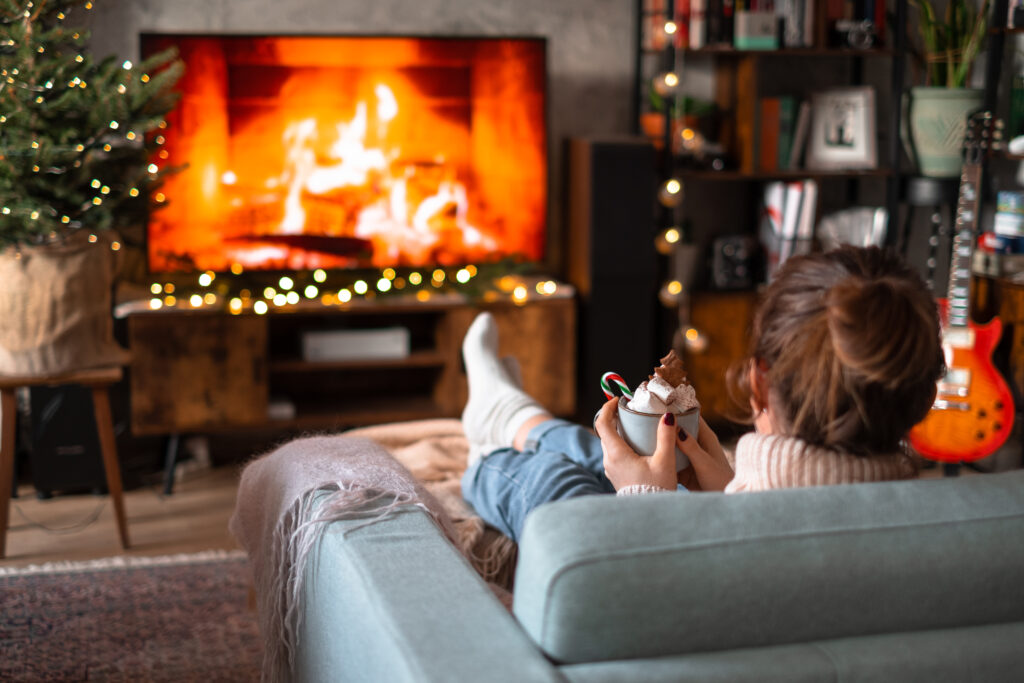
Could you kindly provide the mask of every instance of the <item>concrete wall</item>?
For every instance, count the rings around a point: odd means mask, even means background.
[[[563,142],[567,137],[620,135],[629,132],[633,71],[635,3],[627,0],[341,0],[100,0],[86,17],[92,32],[92,50],[98,57],[112,53],[136,60],[141,32],[369,34],[483,36],[500,35],[544,36],[548,38],[550,195],[551,199],[549,244],[554,247],[560,243],[562,231]],[[550,248],[552,264],[560,262],[560,254]]]

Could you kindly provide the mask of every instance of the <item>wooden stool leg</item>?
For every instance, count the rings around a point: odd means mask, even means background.
[[[16,397],[14,389],[3,388],[0,392],[0,412],[3,416],[0,420],[0,559],[5,558],[6,537],[9,519],[9,502],[13,484],[16,441],[15,437],[16,421]]]
[[[122,547],[129,548],[129,540],[123,498],[120,465],[118,460],[107,386],[92,388],[94,411],[109,492],[113,503]]]

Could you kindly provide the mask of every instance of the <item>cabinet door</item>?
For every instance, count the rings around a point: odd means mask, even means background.
[[[128,320],[129,344],[132,353],[131,376],[131,409],[133,433],[141,435],[185,432],[193,430],[265,423],[267,414],[266,350],[267,346],[266,322],[263,318],[244,316],[167,314],[133,316]]]
[[[689,380],[694,387],[701,404],[702,417],[712,423],[728,419],[738,411],[726,390],[725,377],[730,367],[744,358],[748,350],[749,328],[757,301],[756,293],[752,292],[706,293],[692,299],[691,324],[702,332],[708,341],[707,348],[698,354],[687,350],[684,355],[684,362]]]
[[[494,315],[499,331],[501,356],[513,356],[519,361],[524,390],[556,416],[573,417],[576,407],[576,328],[575,301],[571,299],[558,299],[519,306],[507,305],[484,306]],[[450,355],[446,371],[437,386],[437,401],[444,413],[457,416],[464,406],[468,393],[460,355],[461,343],[466,331],[480,309],[467,308],[455,309],[447,315],[445,325],[439,331],[438,346]]]

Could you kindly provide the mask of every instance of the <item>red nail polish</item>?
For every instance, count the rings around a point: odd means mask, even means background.
[[[688,436],[686,432],[683,428],[679,428],[677,431],[678,437],[680,441],[687,441],[685,440],[689,437]]]
[[[674,414],[670,413],[665,413],[663,419],[665,424],[671,426],[675,425],[675,419]]]

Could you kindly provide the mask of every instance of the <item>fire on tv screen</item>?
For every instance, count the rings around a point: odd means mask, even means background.
[[[180,102],[169,118],[157,164],[187,167],[168,177],[157,198],[165,207],[152,213],[147,233],[149,267],[152,272],[303,269],[457,265],[513,255],[542,260],[545,246],[547,202],[546,85],[545,41],[537,38],[470,38],[144,35],[141,43],[144,56],[175,45],[185,63]]]

